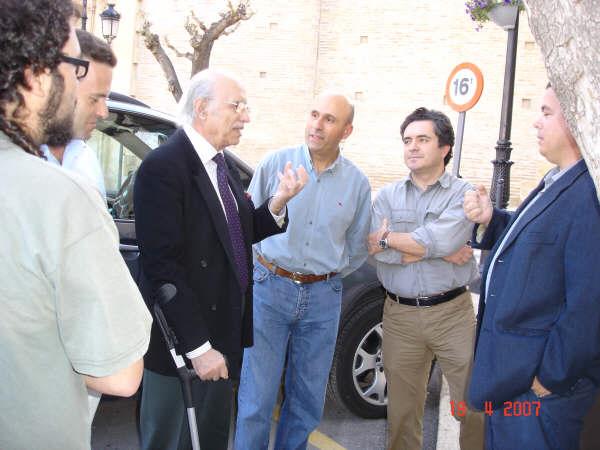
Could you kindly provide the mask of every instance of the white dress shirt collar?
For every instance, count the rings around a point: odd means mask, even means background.
[[[217,151],[201,134],[190,125],[186,124],[187,125],[183,125],[183,129],[193,146],[204,166],[208,163],[213,162],[214,164],[213,157],[216,155]]]

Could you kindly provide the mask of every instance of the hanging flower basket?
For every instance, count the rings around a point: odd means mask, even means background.
[[[465,4],[466,8],[466,12],[476,24],[476,29],[480,30],[485,22],[490,20],[506,30],[514,28],[518,12],[524,8],[521,0],[467,0]]]

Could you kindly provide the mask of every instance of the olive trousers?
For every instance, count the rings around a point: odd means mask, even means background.
[[[431,307],[419,307],[400,304],[389,298],[385,300],[383,319],[383,356],[388,392],[388,450],[422,450],[422,423],[430,366],[434,356],[448,382],[455,419],[460,420],[460,450],[482,450],[484,446],[484,413],[469,410],[466,403],[466,393],[472,365],[476,322],[470,293],[468,291],[451,300]]]

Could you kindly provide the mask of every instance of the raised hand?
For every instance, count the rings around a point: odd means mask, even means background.
[[[465,191],[463,206],[464,211],[466,216],[470,221],[481,224],[488,225],[492,217],[493,211],[493,207],[487,191],[485,187],[480,185],[476,187],[476,190]]]
[[[295,172],[292,168],[292,164],[288,161],[285,166],[283,172],[278,172],[279,184],[277,190],[271,201],[270,208],[272,213],[279,215],[288,201],[300,192],[309,180],[308,174],[303,166],[299,165]]]

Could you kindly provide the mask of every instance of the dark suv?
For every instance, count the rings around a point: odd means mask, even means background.
[[[343,298],[340,324],[333,364],[329,379],[328,396],[347,407],[353,413],[366,418],[380,418],[386,415],[387,392],[381,351],[382,337],[382,327],[381,322],[384,293],[373,266],[366,262],[362,267],[343,280]],[[88,144],[96,151],[104,172],[109,208],[120,234],[121,253],[137,283],[139,276],[139,251],[137,246],[133,208],[133,188],[136,171],[145,156],[169,137],[177,128],[172,116],[151,109],[146,105],[130,97],[111,92],[108,118],[99,122]],[[247,189],[253,172],[252,168],[235,155],[228,151],[234,158],[243,183]]]

